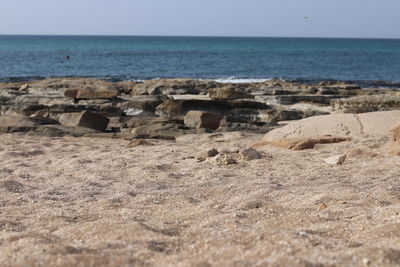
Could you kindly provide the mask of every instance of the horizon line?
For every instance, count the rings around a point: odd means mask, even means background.
[[[186,38],[184,37],[191,38],[287,38],[310,39],[374,39],[395,40],[399,40],[400,37],[339,37],[331,36],[327,37],[315,36],[251,36],[239,35],[235,36],[225,35],[137,35],[101,34],[4,34],[0,33],[0,36],[47,36],[76,37],[134,37],[158,37],[169,38],[167,37],[174,38]]]

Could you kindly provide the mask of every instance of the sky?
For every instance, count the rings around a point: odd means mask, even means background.
[[[113,35],[211,36],[316,37],[395,38],[400,38],[400,0],[0,0],[0,34]]]

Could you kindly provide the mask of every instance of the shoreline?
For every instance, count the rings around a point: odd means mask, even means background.
[[[117,75],[113,76],[47,76],[49,77],[41,76],[8,77],[0,77],[0,83],[12,83],[35,82],[48,79],[96,79],[111,82],[136,82],[140,83],[152,80],[173,80],[186,79],[198,81],[213,81],[221,83],[235,83],[239,84],[254,83],[260,83],[275,80],[281,80],[285,82],[297,83],[307,85],[316,85],[323,82],[340,83],[344,83],[360,85],[363,88],[372,88],[377,89],[381,88],[385,89],[390,88],[400,88],[400,81],[365,80],[346,80],[326,78],[315,78],[317,79],[309,78],[278,78],[280,77],[268,78],[257,77],[251,78],[242,78],[233,76],[229,77],[222,77],[216,78],[212,77],[208,78],[198,77],[163,77],[131,78],[125,75]]]

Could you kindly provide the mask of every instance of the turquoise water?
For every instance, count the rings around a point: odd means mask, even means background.
[[[157,78],[170,78],[179,77],[213,79],[257,79],[280,78],[307,81],[316,81],[329,79],[359,81],[375,81],[400,82],[400,40],[376,39],[320,39],[298,38],[230,38],[198,37],[117,37],[95,36],[4,36],[0,37],[0,80],[4,81],[38,79],[44,77],[59,77],[72,76],[93,77],[114,80],[131,80]]]

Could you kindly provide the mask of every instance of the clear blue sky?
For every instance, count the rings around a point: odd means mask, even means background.
[[[369,37],[400,38],[400,0],[0,0],[0,34],[63,34],[118,35],[170,35],[211,36],[279,36],[320,37]]]

